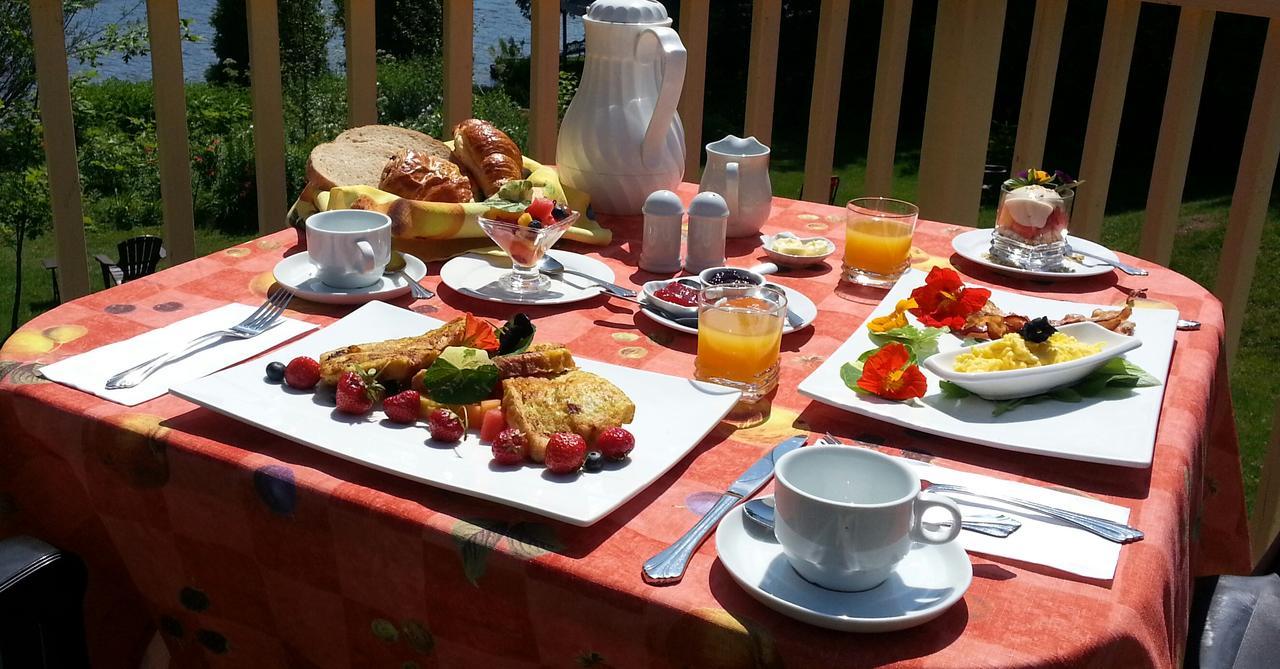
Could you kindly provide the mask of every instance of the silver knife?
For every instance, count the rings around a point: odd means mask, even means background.
[[[733,482],[719,499],[694,526],[670,546],[657,554],[644,563],[642,573],[645,582],[654,585],[667,585],[677,583],[681,580],[692,556],[698,547],[719,522],[733,507],[759,490],[773,475],[776,461],[787,453],[804,445],[807,439],[806,435],[797,435],[782,442],[748,468],[737,480]]]

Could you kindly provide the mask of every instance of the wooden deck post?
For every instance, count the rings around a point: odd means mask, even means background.
[[[755,136],[762,144],[771,145],[776,84],[778,47],[781,18],[781,0],[754,0],[751,28],[744,128],[744,136]]]
[[[1067,0],[1039,0],[1036,4],[1032,35],[1028,56],[1010,175],[1033,167],[1043,169],[1042,163],[1052,102],[1067,7]]]
[[[559,42],[559,2],[552,0],[532,0],[531,11],[530,120],[527,153],[540,162],[550,164],[555,162],[558,124]]]
[[[912,0],[885,0],[881,30],[868,147],[866,173],[862,194],[868,196],[891,196],[896,148],[896,139],[900,115],[912,4]]]
[[[807,201],[825,203],[829,200],[830,178],[833,167],[841,82],[848,20],[850,11],[849,0],[822,0],[819,17],[814,74],[811,98],[802,197]]]
[[[451,139],[452,128],[458,123],[472,116],[473,62],[473,33],[474,11],[473,0],[444,0],[443,66],[444,70],[443,135]]]
[[[374,0],[345,0],[346,87],[348,108],[347,119],[349,128],[378,122],[377,95],[376,33]]]
[[[250,44],[250,68],[259,230],[263,234],[283,229],[287,210],[286,193],[285,148],[277,13],[276,0],[246,0],[248,32]]]
[[[678,32],[687,52],[685,79],[678,107],[678,113],[684,129],[686,150],[684,180],[695,181],[700,178],[702,143],[702,129],[705,87],[705,77],[710,2],[681,2]]]
[[[147,14],[155,105],[159,176],[163,209],[164,238],[170,264],[178,264],[195,258],[195,245],[190,153],[188,136],[184,77],[177,3],[164,0],[147,0]]]
[[[32,30],[38,90],[38,99],[49,184],[49,194],[59,270],[59,292],[64,301],[89,294],[90,288],[74,128],[61,0],[33,0],[31,7]]]

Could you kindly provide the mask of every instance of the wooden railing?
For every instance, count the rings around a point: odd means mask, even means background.
[[[1181,7],[1139,253],[1163,265],[1170,262],[1214,19],[1218,12],[1262,16],[1269,24],[1214,291],[1225,305],[1229,357],[1237,347],[1280,148],[1280,3],[1275,0],[1145,0]],[[922,217],[968,225],[976,224],[1007,2],[1003,0],[939,0],[919,175],[932,186],[918,195]],[[33,32],[62,294],[72,299],[90,292],[60,0],[32,0]],[[1095,239],[1100,235],[1142,0],[1108,0],[1079,173],[1088,179],[1077,192],[1072,232]],[[178,15],[172,0],[148,0],[165,237],[175,263],[194,257],[194,233]],[[276,0],[247,0],[259,224],[263,233],[285,226],[285,156]],[[833,165],[845,41],[851,0],[821,0],[804,176],[805,198],[824,200]],[[912,0],[885,0],[869,137],[865,192],[884,195],[891,190]],[[1037,0],[1012,168],[1039,163],[1043,153],[1068,0]],[[556,140],[559,29],[557,0],[533,0],[529,154],[553,162]],[[781,0],[754,0],[744,131],[768,143],[772,134]],[[444,0],[444,127],[472,115],[473,0]],[[710,3],[683,1],[678,25],[689,55],[680,112],[687,132],[687,178],[698,175]],[[346,7],[349,119],[352,126],[377,121],[373,0],[348,0]],[[1268,479],[1280,490],[1280,472]]]

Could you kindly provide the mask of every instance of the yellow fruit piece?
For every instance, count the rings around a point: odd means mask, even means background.
[[[531,215],[526,212],[520,215],[517,222],[519,226],[526,227],[532,224],[533,219]]]

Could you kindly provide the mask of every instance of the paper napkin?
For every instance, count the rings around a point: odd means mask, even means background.
[[[1104,539],[1077,527],[1024,508],[990,500],[948,493],[959,504],[963,515],[1003,513],[1022,521],[1022,527],[1007,538],[996,538],[969,531],[962,531],[958,539],[967,551],[1043,565],[1093,579],[1108,580],[1113,578],[1122,545]],[[904,458],[905,462],[922,478],[931,482],[962,485],[978,492],[1013,497],[1124,523],[1128,521],[1129,509],[1079,495],[963,472]]]
[[[163,366],[136,387],[109,391],[104,386],[107,379],[128,368],[167,352],[179,350],[196,337],[240,323],[260,306],[232,303],[126,340],[101,347],[43,367],[40,371],[44,377],[126,406],[136,405],[167,393],[171,386],[207,375],[260,353],[317,327],[311,323],[281,316],[265,333],[247,339],[225,338],[209,344],[186,357]]]

